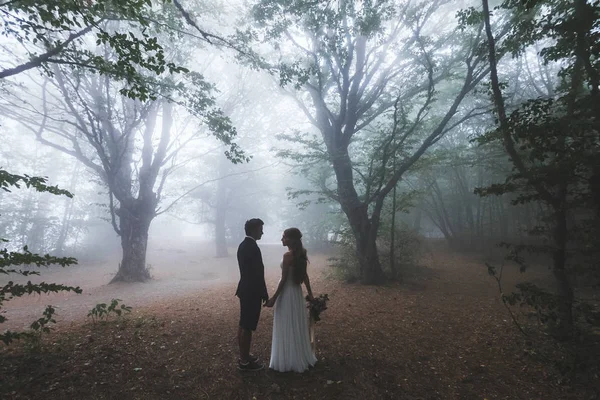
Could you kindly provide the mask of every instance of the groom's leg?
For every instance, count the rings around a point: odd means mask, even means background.
[[[238,334],[239,341],[240,359],[243,363],[250,362],[250,351],[252,336],[252,332],[256,330],[261,310],[261,302],[260,298],[240,298],[240,318]]]
[[[240,359],[243,363],[247,363],[249,361],[250,347],[251,347],[252,331],[239,327],[239,336],[240,338],[239,343],[240,355]]]

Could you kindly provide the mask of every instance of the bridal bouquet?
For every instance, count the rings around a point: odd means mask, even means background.
[[[327,294],[322,294],[318,297],[313,299],[312,302],[306,295],[306,299],[308,302],[307,308],[309,308],[311,319],[316,322],[320,320],[320,313],[327,309],[327,303],[329,299]]]

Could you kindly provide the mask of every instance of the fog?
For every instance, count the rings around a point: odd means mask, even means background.
[[[289,86],[282,87],[277,74],[252,69],[235,59],[235,51],[197,41],[192,35],[177,38],[178,47],[167,48],[168,57],[182,59],[214,87],[215,109],[220,109],[237,131],[233,141],[248,159],[234,164],[222,154],[232,149],[218,140],[206,119],[199,118],[188,106],[165,106],[166,101],[136,102],[118,97],[119,82],[79,71],[72,75],[54,66],[50,77],[30,70],[15,77],[0,106],[2,118],[2,145],[0,165],[18,173],[48,177],[50,183],[74,193],[74,199],[22,190],[2,194],[2,237],[11,237],[8,247],[14,250],[28,244],[30,251],[74,256],[80,259],[76,271],[92,270],[100,264],[107,284],[112,270],[116,273],[122,251],[119,233],[119,207],[127,201],[115,182],[109,184],[104,157],[115,158],[112,147],[119,145],[112,135],[130,140],[128,197],[141,190],[143,170],[152,153],[161,166],[150,186],[157,195],[156,212],[149,225],[146,262],[157,279],[168,276],[178,278],[177,268],[187,271],[197,267],[202,274],[223,274],[222,265],[213,257],[226,257],[228,278],[235,279],[230,264],[234,262],[235,248],[244,235],[243,224],[248,218],[259,217],[265,221],[265,234],[261,244],[278,244],[282,230],[293,225],[306,230],[307,246],[322,250],[349,225],[333,194],[324,205],[303,203],[339,190],[325,159],[316,159],[313,153],[323,151],[324,141],[314,120],[306,93]],[[495,199],[480,199],[472,193],[475,186],[495,180],[491,171],[464,169],[478,150],[469,140],[492,124],[479,95],[470,96],[451,122],[475,110],[486,111],[454,126],[429,145],[423,161],[439,154],[439,161],[428,168],[410,167],[397,183],[399,195],[411,197],[398,215],[399,223],[425,237],[446,239],[459,247],[482,247],[510,234],[511,222],[501,215],[504,204],[494,205]],[[369,143],[394,107],[392,101],[372,124],[366,123],[350,146],[358,178],[371,174],[368,164],[380,156]],[[409,65],[412,61],[402,49],[379,54],[383,64],[399,78],[386,86],[375,78],[372,88],[389,94],[406,86],[417,77]],[[224,38],[238,25],[243,6],[229,3],[203,9],[202,29],[218,31]],[[442,4],[424,18],[424,36],[450,35],[457,23],[454,15],[464,4]],[[278,48],[258,47],[266,59],[302,59],[302,32],[295,32],[296,37]],[[444,113],[454,89],[441,73],[440,96],[428,118],[421,121],[424,134]],[[432,49],[448,71],[455,67],[453,59],[444,64],[443,57],[449,57],[456,43],[449,43],[446,49],[438,43]],[[407,117],[417,118],[423,98],[407,99]],[[396,31],[398,46],[411,31],[408,23]],[[369,187],[368,178],[355,184],[361,197]],[[333,109],[341,107],[338,94],[328,99]],[[530,77],[525,79],[516,96],[524,97]],[[111,143],[99,153],[96,146],[103,140]],[[169,138],[159,131],[168,122]],[[170,257],[185,252],[187,261]],[[85,121],[92,109],[97,121]],[[152,129],[150,140],[145,139],[144,129]],[[509,225],[497,228],[497,220]],[[287,135],[288,140],[278,140],[278,135]],[[89,139],[104,134],[106,139]],[[15,44],[14,52],[24,51]]]
[[[148,296],[174,295],[238,279],[236,247],[244,237],[244,222],[259,217],[266,223],[261,243],[268,271],[276,273],[284,249],[279,242],[284,228],[300,227],[309,253],[340,255],[347,278],[374,285],[402,276],[402,265],[415,264],[416,243],[441,242],[455,251],[498,260],[498,242],[542,243],[530,233],[546,223],[553,202],[529,195],[536,186],[513,177],[514,166],[498,135],[495,100],[490,97],[491,77],[483,23],[469,23],[458,11],[482,4],[466,0],[393,2],[394,11],[379,10],[381,19],[370,20],[361,3],[354,8],[343,2],[314,5],[313,14],[287,13],[284,28],[265,2],[256,2],[254,10],[245,2],[182,2],[191,12],[186,19],[176,6],[156,4],[152,10],[167,21],[150,29],[164,49],[162,56],[172,65],[152,69],[142,62],[125,71],[109,69],[124,55],[87,33],[76,44],[78,52],[8,76],[12,67],[25,65],[30,55],[46,51],[40,43],[10,38],[2,45],[2,97],[0,101],[0,167],[16,174],[47,177],[49,184],[71,192],[74,198],[21,187],[0,192],[0,238],[7,238],[6,249],[77,258],[79,264],[64,269],[53,265],[33,282],[56,278],[62,283],[81,286],[90,295],[116,294],[135,304]],[[562,87],[559,73],[567,60],[546,60],[540,50],[551,41],[541,40],[523,46],[512,58],[502,46],[496,72],[509,114],[531,99],[554,99]],[[504,26],[510,15],[499,12],[492,17],[491,27],[506,48],[514,45]],[[145,28],[122,21],[106,21],[105,32],[146,32]],[[522,193],[512,186],[483,196],[486,187],[518,180]],[[310,19],[336,9],[343,17],[320,24]],[[167,70],[180,64],[187,72]],[[0,285],[15,278],[0,277]],[[548,158],[531,161],[536,167]],[[518,151],[530,151],[526,143]]]

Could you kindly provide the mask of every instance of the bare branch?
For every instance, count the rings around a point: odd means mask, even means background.
[[[189,195],[201,187],[213,182],[230,177],[244,175],[249,173],[256,172],[272,167],[278,164],[280,162],[275,162],[268,165],[254,170],[246,171],[235,173],[228,174],[218,178],[208,180],[201,183],[195,186],[188,190],[178,197],[170,204],[162,210],[158,210],[155,214],[157,216],[166,212],[167,212],[176,204],[181,200]]]
[[[76,33],[72,33],[66,40],[55,47],[42,54],[35,57],[28,62],[13,68],[7,69],[0,71],[0,79],[6,78],[40,66],[48,62],[49,59],[54,56],[59,54],[68,46],[77,39],[90,32],[93,28],[93,26],[89,26]]]
[[[482,0],[484,20],[488,46],[492,88],[494,96],[494,100],[497,110],[500,127],[503,137],[504,146],[512,161],[517,169],[538,192],[543,199],[550,204],[558,208],[560,205],[556,198],[548,191],[546,187],[533,178],[516,149],[515,144],[510,132],[504,103],[498,77],[497,66],[497,57],[495,45],[495,40],[491,28],[488,0]]]

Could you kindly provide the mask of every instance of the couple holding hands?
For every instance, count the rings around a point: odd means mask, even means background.
[[[256,371],[265,368],[259,358],[250,353],[252,333],[256,330],[262,307],[274,307],[273,328],[270,363],[269,368],[281,372],[293,371],[302,372],[315,364],[317,360],[310,341],[308,319],[306,313],[306,307],[301,285],[305,284],[308,294],[307,298],[310,302],[314,299],[307,270],[308,258],[302,243],[302,233],[296,228],[285,229],[281,241],[289,249],[283,256],[281,264],[282,275],[275,293],[269,299],[264,276],[264,266],[260,249],[256,243],[263,235],[263,221],[257,218],[248,220],[245,224],[246,237],[239,246],[237,256],[241,276],[236,293],[240,301],[240,317],[238,335],[240,358],[238,362],[238,369],[248,371]]]

